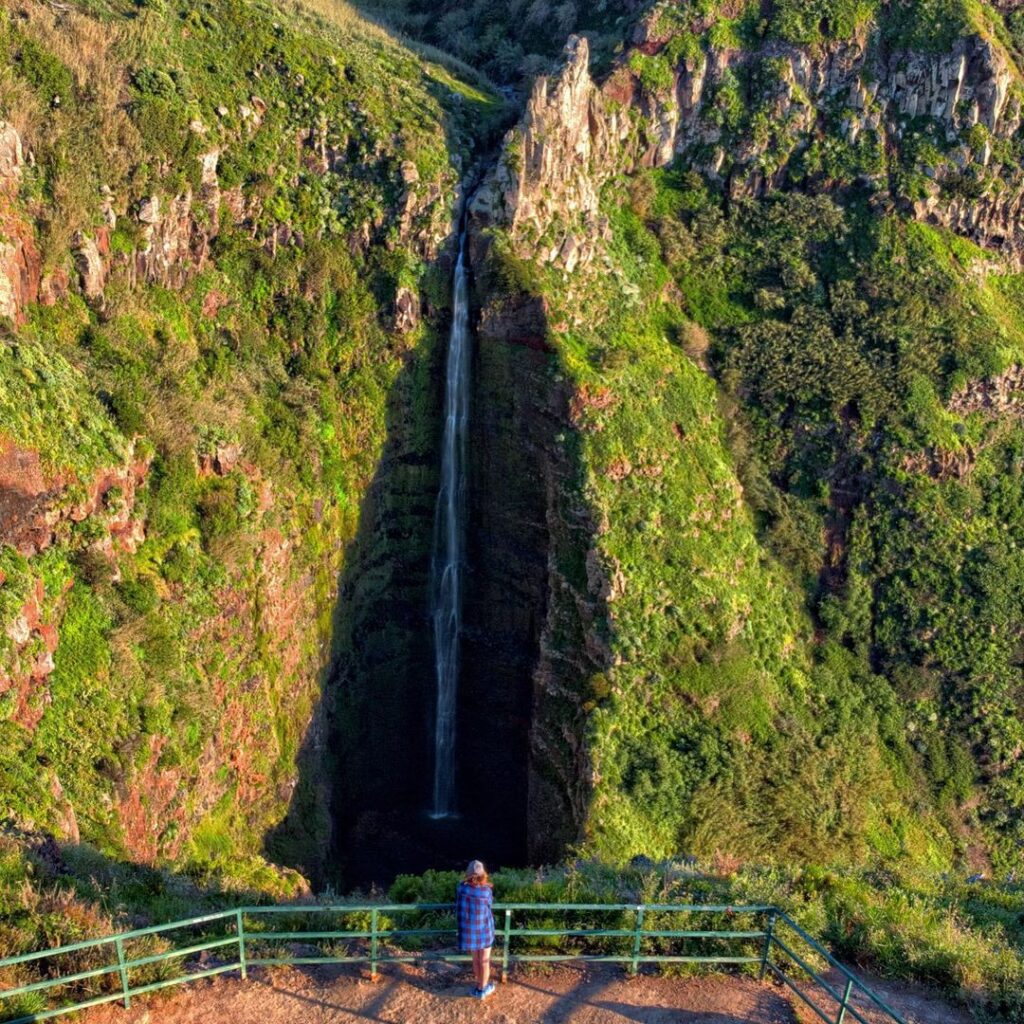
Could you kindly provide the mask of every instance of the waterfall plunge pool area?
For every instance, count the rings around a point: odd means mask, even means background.
[[[534,679],[545,612],[548,557],[546,525],[547,481],[536,463],[543,446],[524,436],[547,424],[543,417],[520,423],[521,410],[542,401],[548,363],[544,354],[479,335],[474,328],[471,244],[463,233],[452,270],[450,323],[395,394],[393,425],[365,525],[364,550],[356,554],[342,599],[354,611],[343,678],[336,680],[338,706],[328,736],[339,757],[331,802],[332,854],[323,879],[345,890],[389,883],[397,874],[460,868],[475,857],[492,867],[527,865],[531,844],[528,818]],[[428,452],[414,451],[409,438],[417,429],[434,437]],[[416,425],[414,410],[424,409],[432,425]],[[414,384],[427,399],[411,399]]]

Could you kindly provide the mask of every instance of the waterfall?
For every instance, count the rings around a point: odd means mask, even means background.
[[[432,818],[450,817],[454,811],[455,734],[456,698],[460,666],[462,595],[462,575],[464,564],[466,497],[466,452],[470,385],[468,283],[465,262],[466,236],[462,232],[453,288],[453,318],[447,357],[444,430],[441,455],[441,482],[436,509],[430,584],[430,609],[434,633],[436,678],[435,753]]]

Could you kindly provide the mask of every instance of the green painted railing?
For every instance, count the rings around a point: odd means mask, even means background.
[[[400,937],[408,946],[431,942],[440,947],[455,938],[451,904],[350,905],[349,904],[245,907],[1,959],[0,974],[30,965],[45,979],[0,990],[0,1022],[28,1024],[119,999],[129,1008],[133,997],[184,983],[236,971],[245,979],[251,967],[303,964],[365,964],[375,980],[380,965],[435,959],[454,963],[470,959],[438,948],[409,952],[388,945]],[[674,904],[553,904],[499,903],[494,906],[497,930],[495,955],[504,982],[515,963],[575,961],[622,963],[634,974],[644,964],[689,963],[751,966],[762,979],[772,973],[828,1024],[873,1024],[865,1015],[867,1004],[899,1024],[907,1022],[777,907]],[[97,982],[105,990],[96,995],[71,989],[66,998],[89,997],[12,1017],[13,999],[54,997],[56,989]],[[553,927],[550,918],[562,913],[619,927]],[[393,927],[390,919],[408,915],[424,916],[433,927]],[[150,953],[131,947],[176,936],[181,944]],[[746,928],[698,927],[709,919],[749,922]],[[840,987],[808,962],[816,956],[831,967]],[[698,915],[697,926],[666,928],[663,924]],[[561,953],[536,951],[561,939]],[[308,947],[283,956],[281,943]],[[530,926],[530,918],[541,916],[543,927]],[[75,963],[100,956],[103,964]],[[578,948],[566,952],[566,939]],[[306,955],[311,945],[319,955]],[[219,962],[207,963],[212,954]]]

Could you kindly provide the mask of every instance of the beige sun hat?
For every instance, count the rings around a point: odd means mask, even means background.
[[[485,874],[485,869],[483,863],[478,860],[472,860],[467,867],[466,876],[469,877],[476,877]]]

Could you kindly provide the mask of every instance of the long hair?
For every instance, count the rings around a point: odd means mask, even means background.
[[[486,868],[482,873],[473,875],[467,874],[464,879],[465,882],[473,886],[490,886],[491,884]]]

